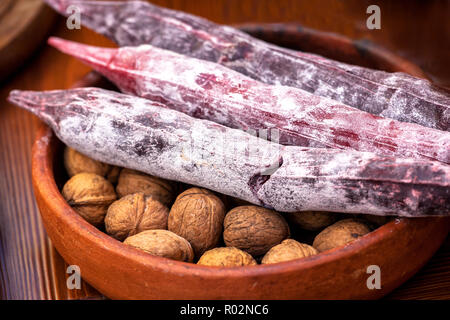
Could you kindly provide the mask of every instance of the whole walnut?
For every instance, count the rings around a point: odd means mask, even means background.
[[[168,225],[168,229],[189,241],[197,257],[201,256],[205,251],[216,247],[221,238],[223,227],[223,222],[225,215],[225,207],[222,201],[218,197],[208,190],[200,188],[191,188],[178,195],[169,213]]]
[[[169,210],[167,207],[157,200],[145,195],[141,192],[139,193],[128,195],[114,202],[109,207],[105,219],[106,232],[113,237],[121,241],[128,237],[146,230],[157,229],[167,229],[167,225]]]
[[[202,255],[197,264],[202,265],[209,266],[232,267],[240,266],[257,265],[257,263],[251,255],[246,252],[236,248],[232,247],[219,247],[207,251]]]
[[[73,149],[67,146],[64,151],[64,164],[69,177],[71,177],[79,173],[87,172],[88,173],[94,173],[107,178],[111,183],[116,183],[119,175],[120,168],[115,166],[109,165],[96,160],[92,159]]]
[[[317,249],[320,253],[321,252],[337,247],[342,246],[370,232],[370,230],[367,225],[363,223],[353,219],[345,219],[339,221],[332,225],[326,228],[316,236],[313,243],[313,247]]]
[[[306,257],[318,254],[317,250],[311,246],[299,242],[292,239],[286,239],[279,244],[273,247],[266,253],[261,262],[263,264],[268,264],[275,263],[297,259]]]
[[[116,191],[119,197],[120,198],[126,195],[142,192],[146,195],[151,196],[165,205],[169,207],[172,202],[175,194],[173,183],[163,179],[148,175],[138,171],[125,168],[121,170],[117,184]]]
[[[334,223],[337,219],[337,214],[335,213],[315,211],[307,211],[303,212],[296,212],[286,213],[285,216],[287,220],[305,230],[312,231],[316,231],[324,228]]]
[[[224,220],[224,231],[223,236],[226,246],[236,247],[249,253],[254,256],[265,254],[270,248],[278,244],[283,240],[289,237],[290,234],[289,227],[284,218],[278,213],[272,210],[256,206],[240,206],[229,211]]]
[[[194,255],[192,248],[188,241],[181,237],[167,230],[147,230],[126,238],[123,244],[127,244],[150,254],[167,258],[180,261],[191,262],[193,261]]]
[[[116,200],[116,196],[113,185],[103,177],[93,173],[78,173],[67,181],[62,190],[62,195],[71,206],[87,221],[93,225],[98,227],[102,225],[109,205]]]

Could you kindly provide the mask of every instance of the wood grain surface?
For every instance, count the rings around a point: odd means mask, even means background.
[[[55,14],[40,0],[21,0],[17,1],[11,0],[2,0],[0,3],[0,80],[5,78],[11,73],[30,55],[43,39],[48,29],[54,21]]]
[[[68,290],[66,284],[66,264],[50,244],[39,217],[32,190],[30,168],[30,151],[39,121],[34,116],[5,102],[6,96],[11,89],[25,89],[42,90],[68,88],[90,70],[77,61],[61,54],[43,44],[21,68],[17,69],[15,75],[2,83],[0,90],[0,295],[2,299],[103,299],[104,297],[84,282],[81,290]],[[155,3],[201,15],[222,23],[259,22],[278,22],[285,21],[296,22],[323,30],[339,32],[354,38],[370,39],[414,59],[433,78],[444,84],[450,84],[449,67],[445,45],[442,41],[433,43],[436,36],[431,30],[437,30],[441,37],[445,34],[442,11],[449,10],[448,1],[430,1],[430,5],[424,9],[426,1],[411,1],[407,8],[401,8],[392,1],[377,1],[382,8],[392,8],[384,16],[382,30],[371,33],[364,29],[365,9],[370,1],[327,1],[328,6],[320,5],[316,1],[226,0],[214,1],[162,0]],[[450,299],[450,239],[445,244],[419,273],[387,297],[394,299]],[[80,30],[69,30],[65,28],[65,22],[61,17],[52,30],[51,34],[76,41],[103,46],[112,46],[111,42],[84,28]],[[413,24],[410,20],[401,21],[414,12],[423,12],[427,18],[420,24],[429,26],[428,40],[422,32],[414,34],[414,39],[407,40],[404,31]],[[420,43],[421,39],[427,44]]]

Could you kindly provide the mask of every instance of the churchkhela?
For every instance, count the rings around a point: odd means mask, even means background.
[[[300,88],[316,95],[323,96],[372,114],[405,122],[415,123],[428,127],[446,131],[450,131],[450,92],[438,87],[428,81],[402,73],[391,73],[343,63],[312,54],[295,51],[264,42],[229,26],[223,26],[190,14],[164,8],[142,1],[114,1],[44,0],[60,13],[67,16],[71,14],[74,5],[81,16],[81,24],[111,39],[121,46],[133,46],[148,44],[196,58],[214,62],[244,74],[252,78],[268,84],[278,84]]]
[[[285,86],[264,84],[218,64],[189,57],[148,45],[135,47],[103,48],[85,45],[57,38],[50,38],[49,43],[62,51],[80,59],[111,80],[122,92],[135,95],[160,102],[167,106],[195,117],[210,120],[229,127],[257,132],[274,128],[278,130],[280,144],[313,147],[326,147],[367,151],[394,156],[436,160],[446,163],[450,163],[450,132],[433,129],[415,124],[402,122],[376,116],[330,99],[314,95],[301,89]]]
[[[43,91],[11,91],[9,101],[33,113],[50,126],[58,137],[67,145],[94,159],[110,164],[137,170],[166,179],[179,181],[203,187],[283,212],[306,211],[328,211],[385,215],[413,216],[450,215],[450,166],[434,161],[388,157],[369,152],[320,148],[285,146],[206,120],[198,119],[169,108],[162,103],[99,88],[79,88],[67,90]]]

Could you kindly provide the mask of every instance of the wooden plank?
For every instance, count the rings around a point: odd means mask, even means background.
[[[420,299],[429,300],[450,299],[450,237],[447,237],[447,239],[438,251],[423,269],[422,269],[409,281],[398,288],[386,297],[388,299],[394,299],[415,300]]]
[[[51,245],[44,230],[34,198],[31,182],[31,148],[38,123],[37,118],[9,104],[4,103],[9,91],[14,88],[40,90],[47,89],[68,88],[76,80],[88,72],[87,68],[76,62],[68,59],[55,50],[45,46],[35,56],[27,69],[14,77],[0,89],[0,151],[0,290],[2,299],[80,299],[103,298],[100,294],[84,283],[81,290],[68,290],[66,286],[66,264]],[[94,42],[100,45],[112,45],[108,41],[86,30],[70,32],[64,27],[64,21],[60,19],[57,35],[64,37],[69,37],[81,42]]]

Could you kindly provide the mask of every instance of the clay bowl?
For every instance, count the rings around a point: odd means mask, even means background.
[[[107,297],[115,299],[369,299],[380,298],[398,286],[418,271],[440,246],[449,231],[449,219],[439,218],[396,219],[348,245],[325,252],[313,257],[276,264],[234,268],[213,268],[175,261],[149,255],[124,245],[84,221],[65,201],[59,191],[66,178],[62,166],[62,144],[48,127],[42,126],[38,133],[32,152],[32,174],[35,195],[47,233],[58,251],[68,263],[78,265],[85,280]],[[406,61],[368,43],[362,44],[334,35],[316,32],[294,25],[245,25],[244,30],[279,44],[321,54],[333,58],[392,71],[401,71],[420,76],[424,76],[418,68]],[[371,265],[378,265],[381,270],[381,289],[368,290],[366,283],[368,276],[367,267]],[[105,85],[105,81],[94,74],[90,74],[78,84],[84,86]]]

